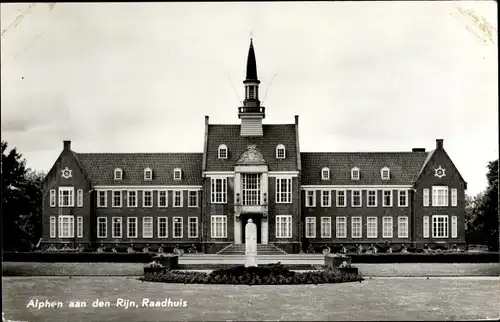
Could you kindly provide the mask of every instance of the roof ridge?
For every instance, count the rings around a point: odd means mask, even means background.
[[[180,154],[203,154],[203,152],[77,152],[73,152],[81,155],[82,154],[117,154],[115,155],[122,154],[154,154],[161,155]]]
[[[311,154],[315,153],[320,154],[338,154],[345,153],[343,154],[363,153],[406,153],[410,154],[421,153],[429,153],[432,151],[414,151],[416,152],[410,151],[353,151],[347,152],[343,151],[327,152],[302,152],[302,151],[299,153],[304,154]]]

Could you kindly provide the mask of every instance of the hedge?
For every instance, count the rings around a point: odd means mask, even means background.
[[[79,253],[69,252],[3,252],[3,262],[49,262],[53,263],[60,262],[86,262],[93,263],[104,262],[127,263],[148,263],[152,261],[152,257],[157,254],[145,253],[106,253],[84,252]]]
[[[387,253],[365,254],[347,254],[351,258],[353,264],[360,263],[407,263],[498,263],[500,258],[498,252],[494,253]]]

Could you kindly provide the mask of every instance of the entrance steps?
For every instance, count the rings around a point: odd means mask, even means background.
[[[287,253],[282,250],[274,245],[266,244],[257,244],[257,255],[286,255]],[[245,244],[232,244],[217,252],[217,255],[245,255],[246,248]]]

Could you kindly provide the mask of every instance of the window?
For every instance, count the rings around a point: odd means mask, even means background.
[[[398,217],[398,238],[408,238],[408,217]]]
[[[152,199],[153,199],[152,194],[153,194],[151,190],[144,190],[143,193],[143,207],[151,207],[153,206]]]
[[[74,236],[74,217],[72,216],[61,215],[58,219],[59,221],[59,238],[73,238]]]
[[[174,168],[174,180],[181,180],[182,178],[182,172],[180,168],[176,168],[175,170]]]
[[[83,238],[83,218],[82,216],[78,216],[77,219],[77,238]]]
[[[279,215],[277,216],[276,217],[276,238],[291,238],[292,236],[292,216],[288,215]]]
[[[377,217],[368,217],[367,220],[367,238],[377,238]]]
[[[227,201],[227,178],[212,178],[211,181],[211,203],[219,203],[217,204],[226,203]]]
[[[329,190],[322,190],[321,193],[321,206],[324,207],[331,207],[331,191]]]
[[[122,205],[122,191],[120,190],[113,190],[112,193],[112,201],[113,199],[112,206],[115,207],[121,207]]]
[[[137,217],[129,217],[127,221],[128,221],[128,238],[137,238],[137,233],[138,229],[137,222]]]
[[[248,89],[248,95],[249,99],[255,99],[255,86],[249,86]]]
[[[50,219],[50,238],[56,238],[56,218],[55,216],[51,216]]]
[[[337,190],[336,195],[336,206],[339,207],[346,207],[346,190]]]
[[[158,190],[158,207],[167,207],[168,205],[168,191],[166,190]]]
[[[261,189],[260,174],[255,174],[242,174],[241,177],[242,183],[243,205],[260,205]]]
[[[223,215],[212,215],[211,218],[211,237],[214,238],[227,238],[227,216]]]
[[[356,167],[351,169],[351,179],[354,180],[359,180],[360,178],[360,172],[359,168]]]
[[[146,168],[145,170],[144,168],[144,179],[145,181],[149,181],[152,180],[152,170],[150,168]]]
[[[189,217],[188,220],[188,238],[197,238],[198,236],[198,218],[196,217]]]
[[[377,207],[377,191],[375,190],[368,190],[367,193],[367,206],[370,207]]]
[[[59,187],[59,207],[74,207],[74,188],[72,187]]]
[[[331,238],[331,217],[321,217],[321,238]]]
[[[347,236],[347,218],[345,217],[336,217],[336,237],[339,238],[346,238]]]
[[[98,190],[97,193],[97,207],[107,207],[107,191],[103,190]]]
[[[198,207],[198,191],[196,190],[192,190],[188,191],[188,207]]]
[[[142,237],[145,238],[153,238],[153,217],[143,217]]]
[[[361,238],[362,236],[362,218],[360,217],[352,217],[352,238]]]
[[[432,206],[448,206],[448,187],[444,186],[433,186],[432,189]]]
[[[222,144],[222,145],[219,146],[218,151],[218,158],[221,159],[227,159],[228,157],[228,153],[227,146]]]
[[[385,167],[381,169],[381,176],[382,180],[389,180],[390,178],[390,172],[389,168]]]
[[[423,219],[423,238],[429,238],[429,216],[424,216]]]
[[[276,203],[291,203],[291,197],[292,193],[291,182],[292,182],[291,178],[281,178],[277,177],[276,180]]]
[[[393,218],[391,217],[383,217],[383,238],[392,238],[393,236]]]
[[[306,195],[305,206],[308,207],[315,207],[315,190],[306,190]]]
[[[360,207],[362,206],[361,199],[361,190],[352,190],[352,207]]]
[[[451,219],[451,238],[456,238],[458,237],[457,226],[458,222],[457,220],[457,216],[452,216]]]
[[[114,179],[117,180],[122,180],[123,174],[123,173],[122,169],[118,168],[117,167],[114,171]]]
[[[451,189],[451,206],[456,207],[457,205],[457,198],[458,192],[457,194],[457,189]]]
[[[128,193],[128,207],[137,207],[137,191],[135,190],[129,190]]]
[[[322,181],[323,180],[329,180],[330,178],[330,172],[329,168],[325,167],[324,167],[321,172]]]
[[[183,218],[181,217],[173,217],[173,238],[182,238],[183,236]]]
[[[392,207],[392,190],[383,190],[383,207]]]
[[[83,189],[78,189],[77,192],[77,206],[79,207],[83,207]]]
[[[279,144],[276,148],[276,158],[279,159],[284,159],[286,157],[285,146],[281,144]]]
[[[107,218],[105,217],[98,217],[97,220],[97,237],[100,238],[107,238]]]
[[[398,197],[399,203],[399,207],[407,207],[408,205],[408,190],[399,190],[399,199]]]
[[[51,189],[50,192],[50,207],[56,207],[56,191],[55,189]]]
[[[316,218],[314,217],[306,217],[306,238],[315,238],[316,236]]]
[[[158,230],[157,235],[158,233],[158,238],[167,238],[168,236],[168,218],[166,217],[158,217]]]
[[[181,190],[174,190],[173,193],[173,207],[182,207],[183,205],[183,191]]]
[[[423,189],[423,205],[424,207],[428,207],[429,205],[429,189]]]
[[[432,230],[433,228],[433,233],[432,237],[435,238],[448,238],[448,216],[446,215],[434,215],[436,216],[432,216],[433,225]]]
[[[122,238],[122,218],[120,217],[113,217],[112,220],[112,238]]]

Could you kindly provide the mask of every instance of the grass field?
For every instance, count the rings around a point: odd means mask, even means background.
[[[4,314],[6,319],[20,321],[142,321],[223,320],[462,320],[494,318],[498,317],[500,298],[500,280],[491,278],[456,279],[376,279],[350,283],[313,285],[269,286],[224,285],[194,285],[151,283],[141,282],[131,277],[3,277]],[[186,307],[166,308],[144,308],[140,306],[143,298],[149,298],[155,301],[169,298],[173,301],[181,299],[188,302]],[[36,309],[26,307],[31,299],[61,301],[65,307]],[[136,301],[139,307],[126,309],[114,306],[118,298]],[[111,308],[93,308],[91,304],[96,299],[111,302]],[[90,307],[82,308],[69,308],[68,303],[73,300],[86,301]]]

